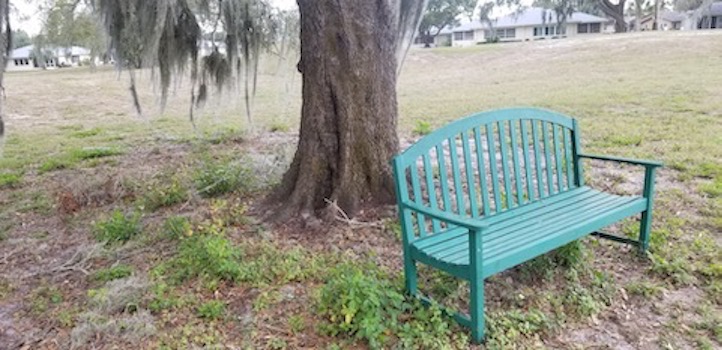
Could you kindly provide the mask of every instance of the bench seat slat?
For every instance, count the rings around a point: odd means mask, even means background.
[[[490,259],[506,251],[525,244],[527,240],[533,239],[533,237],[524,237],[527,235],[541,237],[545,235],[549,230],[552,233],[559,229],[579,221],[588,218],[585,214],[579,213],[588,213],[594,211],[605,213],[638,199],[630,198],[624,202],[617,200],[613,197],[607,196],[596,196],[592,202],[582,204],[581,210],[571,210],[567,206],[564,211],[557,210],[554,214],[542,215],[538,220],[531,220],[523,225],[517,225],[513,227],[493,232],[494,235],[483,241],[490,248],[484,250],[484,254]],[[443,259],[458,263],[465,263],[468,258],[468,249],[459,249],[456,254],[447,254],[442,257]],[[553,217],[554,225],[547,225],[549,217]]]
[[[646,206],[646,198],[617,196],[583,187],[551,197],[557,201],[532,208],[521,215],[509,216],[502,220],[493,217],[483,220],[492,224],[483,237],[484,277],[489,276],[597,230],[607,225],[644,210]],[[468,232],[462,228],[453,228],[413,242],[412,247],[415,256],[424,256],[424,261],[439,262],[434,266],[464,266],[469,264],[468,247]]]
[[[542,207],[549,206],[557,202],[565,200],[569,198],[579,196],[585,193],[591,193],[595,192],[589,187],[581,187],[568,192],[563,193],[553,197],[544,199],[517,209],[513,212],[506,212],[484,218],[483,220],[491,225],[508,219],[509,218],[518,217],[528,219],[528,216],[522,216],[535,211]],[[436,231],[436,233],[422,240],[417,241],[413,244],[420,248],[435,244],[440,241],[445,240],[446,234],[461,229],[455,227],[442,231]]]
[[[580,210],[584,211],[589,210],[598,210],[607,205],[617,205],[619,201],[614,196],[610,196],[597,192],[592,195],[582,199],[576,198],[573,200],[562,202],[552,208],[544,208],[534,212],[535,216],[522,219],[517,218],[503,222],[493,226],[493,230],[484,235],[483,242],[485,244],[484,255],[489,258],[494,253],[490,250],[495,247],[506,246],[506,244],[514,245],[514,239],[519,239],[523,241],[522,235],[532,235],[536,233],[531,230],[541,227],[547,227],[543,224],[552,216],[557,224],[569,219],[573,219],[579,214]],[[440,251],[434,247],[425,248],[425,253],[433,255],[439,259],[449,259],[453,261],[455,256],[459,253],[464,256],[468,255],[467,235],[459,235],[454,241],[456,247],[450,247]]]
[[[501,234],[505,234],[505,229],[528,225],[544,215],[552,215],[556,213],[564,213],[567,208],[582,203],[588,203],[600,197],[608,198],[602,193],[595,191],[588,191],[572,198],[542,207],[540,207],[524,215],[520,215],[508,220],[500,221],[492,226],[494,230],[485,234],[483,242],[486,243]],[[425,253],[432,255],[440,251],[444,246],[457,244],[462,240],[466,240],[466,230],[462,228],[454,230],[452,234],[441,234],[456,237],[437,241],[437,243],[423,245]],[[421,240],[418,244],[426,243],[427,240]]]

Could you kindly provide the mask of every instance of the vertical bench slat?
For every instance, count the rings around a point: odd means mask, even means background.
[[[500,202],[501,197],[500,192],[498,180],[498,166],[496,158],[496,148],[494,144],[494,137],[492,124],[486,124],[485,126],[486,130],[488,147],[489,161],[494,199],[495,207],[495,212],[500,212],[501,207]]]
[[[428,152],[423,154],[423,160],[424,170],[426,181],[427,190],[429,197],[429,204],[432,209],[438,209],[439,205],[438,204],[436,192],[436,188],[434,184],[433,168],[431,166],[430,158]],[[436,219],[432,219],[432,227],[435,233],[440,231],[440,222]]]
[[[461,182],[459,163],[457,152],[456,141],[456,136],[448,139],[449,145],[453,179],[456,199],[457,205],[457,213],[462,216],[465,212],[463,184]]]
[[[466,177],[471,214],[472,217],[478,217],[479,215],[478,207],[476,197],[476,189],[474,175],[474,171],[470,149],[468,135],[466,131],[461,132],[462,147],[464,155],[465,168],[466,172]]]
[[[481,195],[482,199],[483,215],[486,216],[490,214],[490,210],[488,190],[486,175],[485,163],[482,143],[481,140],[481,126],[474,127],[474,135],[476,150],[479,173]]]
[[[567,183],[568,189],[574,188],[573,171],[572,146],[571,134],[572,134],[570,130],[564,130],[563,134],[564,138],[565,158],[566,167],[567,175]]]
[[[521,206],[524,201],[522,180],[521,176],[519,155],[518,154],[518,144],[517,129],[515,121],[510,121],[510,129],[512,149],[512,155],[514,170],[514,178],[516,186],[517,198],[517,205]]]
[[[554,194],[553,169],[551,158],[551,150],[549,146],[549,123],[545,121],[542,121],[542,133],[544,149],[545,163],[547,179],[547,183],[548,195],[550,196]]]
[[[532,181],[532,166],[530,162],[528,146],[528,129],[527,125],[526,120],[522,119],[520,120],[521,128],[522,149],[525,168],[526,177],[526,181],[528,200],[532,202],[535,198],[533,186]]]
[[[414,197],[414,202],[420,205],[424,205],[420,187],[418,172],[418,167],[415,161],[412,166],[409,167],[411,174],[412,189]],[[425,217],[422,213],[417,213],[417,222],[419,229],[419,237],[426,237],[426,222]]]
[[[532,132],[534,152],[535,161],[536,169],[537,185],[539,196],[539,198],[545,198],[546,196],[543,190],[543,179],[541,163],[541,158],[539,150],[541,146],[539,136],[539,122],[535,120],[531,120],[532,126]]]
[[[451,203],[449,191],[446,167],[445,155],[441,144],[436,145],[437,159],[439,170],[440,185],[442,192],[442,198],[444,206],[444,211],[452,212],[451,207]]]
[[[579,156],[582,150],[581,145],[581,141],[580,128],[577,120],[573,118],[573,136],[574,144],[573,149],[574,169],[575,173],[576,183],[578,187],[584,186],[584,182],[583,165],[582,160]]]
[[[498,130],[499,136],[500,150],[502,161],[502,167],[504,182],[504,189],[506,196],[506,210],[513,208],[513,197],[511,187],[511,176],[509,168],[508,159],[508,147],[507,143],[505,121],[500,121],[502,122],[498,122]]]
[[[564,170],[562,166],[561,155],[560,143],[560,139],[558,133],[561,127],[555,124],[552,124],[553,132],[553,139],[555,156],[557,181],[558,191],[561,192],[563,187],[563,178]]]

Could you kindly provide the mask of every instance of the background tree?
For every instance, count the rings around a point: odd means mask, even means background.
[[[14,30],[12,33],[12,49],[14,49],[32,44],[32,40],[28,33],[23,30]]]
[[[700,24],[700,20],[703,14],[708,11],[715,0],[676,0],[674,4],[675,11],[693,11],[688,17],[687,24],[685,25],[686,29],[692,30],[696,30]]]
[[[73,46],[81,46],[90,50],[91,60],[91,64],[94,63],[96,57],[103,56],[107,50],[107,40],[101,28],[98,18],[85,3],[78,0],[56,0],[45,4],[43,11],[45,15],[42,32],[48,45],[65,48],[69,48]]]
[[[498,41],[498,40],[494,26],[495,22],[492,16],[493,11],[496,6],[495,2],[487,2],[482,4],[479,8],[479,18],[482,24],[486,25],[488,29],[488,35],[485,35],[487,42],[494,42]]]
[[[477,5],[478,0],[429,0],[426,12],[421,21],[419,28],[419,33],[423,39],[425,47],[429,47],[437,35],[446,27],[453,27],[459,24],[459,16],[464,15],[471,17]]]
[[[576,10],[577,1],[573,0],[536,0],[533,5],[539,7],[551,10],[555,15],[557,24],[556,27],[556,33],[562,36],[566,34],[566,27],[568,18],[571,17]],[[543,21],[545,24],[549,17],[545,12],[543,15]]]
[[[425,0],[332,1],[298,0],[300,16],[300,39],[301,57],[297,66],[303,78],[301,123],[298,147],[290,167],[273,197],[280,203],[274,213],[277,220],[294,216],[318,216],[324,213],[329,200],[353,216],[362,206],[393,202],[394,194],[389,161],[398,150],[396,89],[397,63],[405,54],[418,27],[425,5]],[[95,4],[100,13],[110,38],[111,46],[126,66],[142,66],[159,70],[162,94],[166,96],[172,76],[181,76],[189,66],[195,91],[191,92],[194,102],[202,97],[204,81],[219,86],[233,77],[244,77],[246,87],[254,85],[257,63],[262,49],[270,47],[278,28],[268,4],[260,0],[176,0],[158,1],[132,0],[97,0]],[[213,55],[200,61],[198,55],[198,43],[202,33],[198,14],[214,14],[220,16],[226,37],[227,53]]]
[[[3,81],[5,69],[7,63],[8,55],[12,47],[12,31],[10,23],[10,5],[9,0],[0,0],[0,91],[2,92],[2,96],[0,96],[0,141],[1,143],[4,135],[4,88]]]
[[[610,0],[598,0],[599,8],[603,11],[605,15],[611,18],[615,21],[615,32],[619,33],[627,31],[627,26],[626,21],[624,17],[624,12],[626,0],[617,0],[618,2],[616,4],[611,2]]]

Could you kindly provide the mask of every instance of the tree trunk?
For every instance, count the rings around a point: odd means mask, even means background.
[[[641,31],[641,19],[643,15],[643,11],[642,8],[644,0],[634,0],[635,8],[635,14],[634,31],[638,31],[637,32]]]
[[[301,58],[298,66],[303,82],[302,94],[303,100],[299,143],[292,163],[272,199],[283,202],[273,216],[281,220],[300,214],[304,217],[325,214],[320,210],[328,207],[327,200],[335,203],[349,215],[356,214],[363,207],[393,202],[394,193],[389,161],[398,150],[396,86],[397,48],[398,31],[393,1],[333,1],[297,0],[300,12],[301,36]]]
[[[624,7],[626,0],[619,0],[618,4],[614,4],[607,0],[600,0],[599,3],[601,10],[608,16],[615,20],[615,32],[619,33],[627,31],[627,27],[626,22],[624,18]]]
[[[0,157],[2,154],[2,145],[4,134],[4,123],[3,119],[4,115],[4,103],[5,99],[4,78],[4,74],[7,64],[7,59],[12,46],[12,30],[10,26],[9,19],[10,4],[8,0],[0,0]]]

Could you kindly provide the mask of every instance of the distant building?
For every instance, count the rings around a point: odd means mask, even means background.
[[[575,12],[567,18],[565,27],[558,29],[556,16],[554,11],[541,8],[532,7],[513,14],[496,19],[492,22],[493,34],[487,24],[478,20],[465,22],[454,28],[445,28],[435,39],[436,46],[467,46],[488,41],[495,36],[500,41],[524,41],[566,37],[608,32],[612,29],[612,20],[580,12]]]
[[[35,56],[35,49],[34,45],[23,46],[12,51],[8,60],[7,71],[19,71],[36,69],[41,68],[50,68],[80,66],[84,64],[89,64],[92,58],[90,50],[82,47],[74,46],[66,48],[57,48],[53,47],[45,49],[44,54],[45,58],[44,62],[38,60]],[[100,62],[96,57],[96,64]]]
[[[684,27],[684,23],[687,17],[684,13],[677,12],[671,11],[662,11],[659,16],[659,20],[658,27],[659,30],[678,30],[689,29]],[[651,14],[641,18],[640,23],[640,30],[645,31],[650,30],[654,30],[655,15]]]
[[[722,29],[722,2],[716,2],[711,5],[709,9],[703,12],[701,17],[697,25],[699,29]]]

